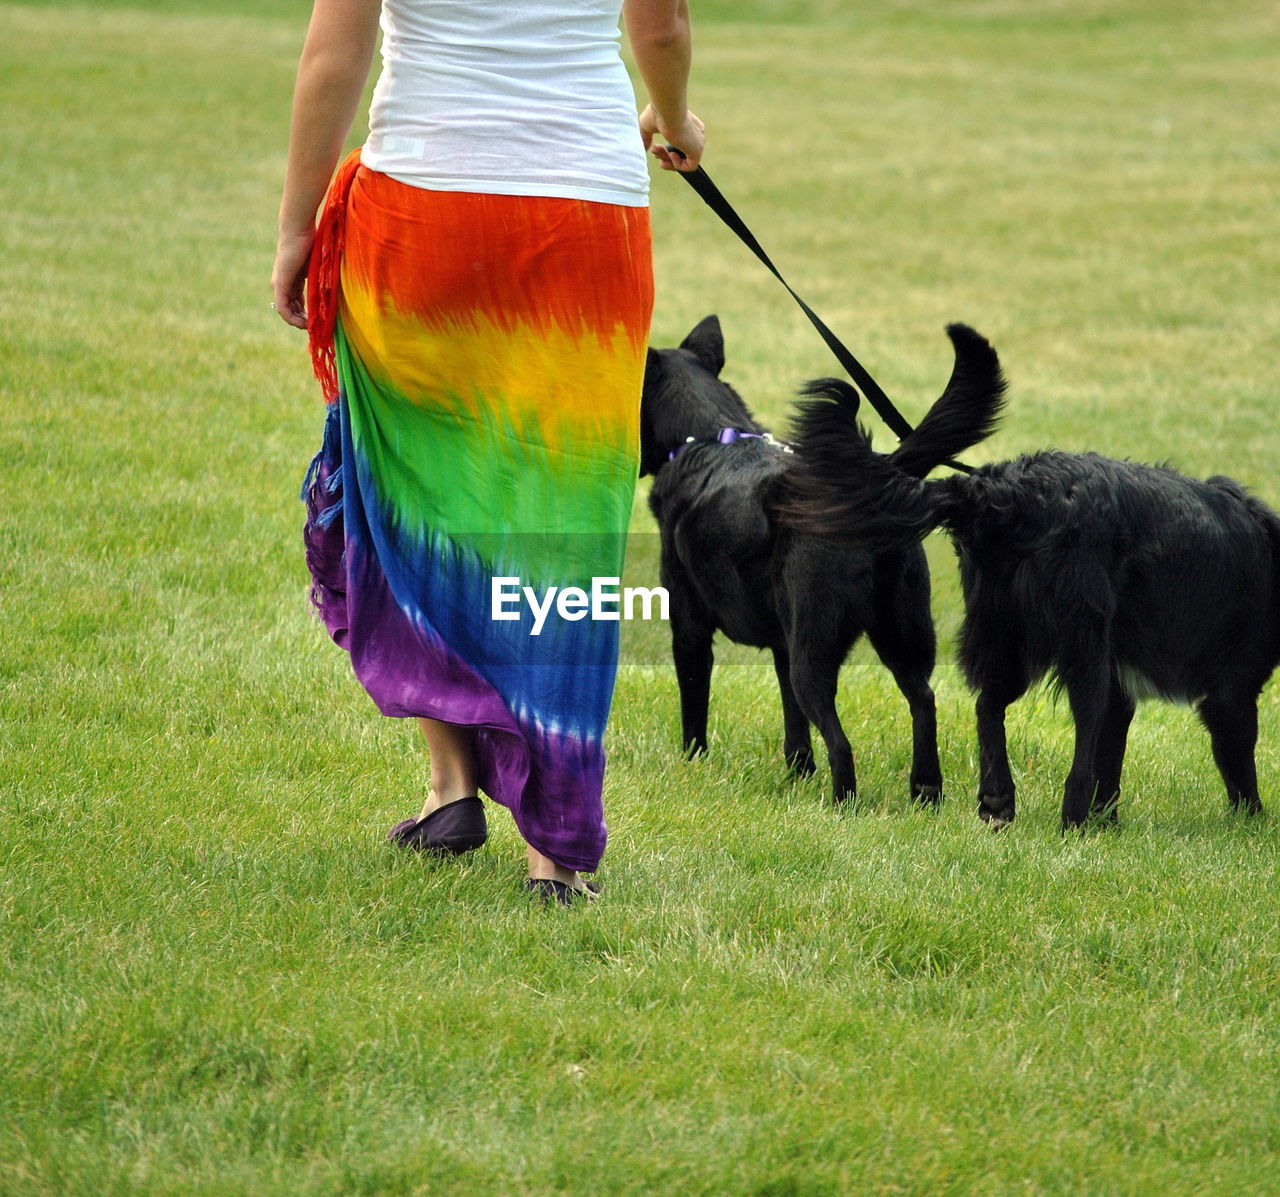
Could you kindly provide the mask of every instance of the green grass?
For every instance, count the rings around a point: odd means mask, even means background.
[[[948,547],[930,543],[945,659],[936,676],[948,803],[931,815],[908,804],[906,706],[865,648],[847,666],[840,703],[858,750],[862,797],[847,815],[829,808],[826,779],[785,780],[771,667],[759,654],[725,645],[714,682],[711,756],[684,764],[664,627],[629,625],[611,732],[605,901],[587,912],[539,911],[523,900],[519,839],[498,811],[490,847],[462,864],[430,865],[385,850],[384,828],[418,805],[426,763],[407,726],[378,718],[306,608],[296,488],[323,418],[300,341],[265,306],[287,105],[307,4],[301,0],[0,5],[4,287],[0,287],[0,810],[0,1192],[11,1194],[830,1193],[1272,1193],[1280,1140],[1280,841],[1275,822],[1229,816],[1203,735],[1186,709],[1144,706],[1132,737],[1121,832],[1060,839],[1056,811],[1072,742],[1068,714],[1040,692],[1013,709],[1009,740],[1023,800],[1018,825],[994,838],[977,824],[971,706],[949,655],[960,606]],[[712,132],[706,165],[790,278],[912,416],[938,393],[950,367],[942,324],[966,319],[998,345],[1013,387],[1005,429],[975,458],[1058,444],[1234,475],[1276,504],[1280,144],[1272,117],[1280,25],[1273,3],[962,0],[952,3],[698,3],[696,104]],[[673,343],[710,310],[723,318],[731,381],[780,432],[795,384],[836,368],[789,299],[676,178],[655,177],[659,343]],[[1271,794],[1280,771],[1280,703],[1264,694],[1259,770]],[[654,537],[640,497],[632,574],[653,581]]]

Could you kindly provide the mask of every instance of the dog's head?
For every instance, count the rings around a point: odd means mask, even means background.
[[[710,315],[697,324],[677,349],[648,349],[641,405],[641,475],[654,474],[668,461],[671,453],[691,437],[697,440],[714,439],[726,426],[746,431],[763,432],[739,395],[719,377],[725,361],[723,334],[717,315]]]

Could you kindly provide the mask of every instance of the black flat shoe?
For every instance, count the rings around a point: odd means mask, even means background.
[[[577,899],[588,900],[594,899],[599,893],[598,886],[585,881],[581,890],[557,880],[546,878],[526,878],[524,887],[534,896],[539,897],[543,906],[555,902],[564,906],[572,906]]]
[[[480,848],[487,841],[487,826],[482,799],[477,796],[469,796],[441,806],[423,818],[402,820],[390,830],[387,837],[390,843],[438,855],[457,855]]]

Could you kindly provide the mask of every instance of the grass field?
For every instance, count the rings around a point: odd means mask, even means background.
[[[1060,838],[1056,812],[1071,745],[1068,713],[1041,692],[1014,708],[1009,737],[1022,797],[1019,823],[995,837],[977,823],[971,705],[949,655],[959,607],[950,549],[934,542],[935,614],[947,647],[936,677],[948,802],[933,815],[908,804],[906,706],[865,648],[846,667],[840,705],[858,749],[862,797],[847,815],[830,809],[825,776],[788,784],[768,660],[728,645],[718,652],[710,757],[679,761],[675,687],[661,625],[629,625],[611,733],[605,899],[590,911],[541,911],[524,901],[519,839],[499,811],[490,845],[465,863],[435,866],[390,852],[383,831],[419,804],[426,763],[407,726],[379,719],[307,609],[296,489],[323,419],[300,340],[266,309],[289,90],[307,8],[304,0],[0,4],[0,199],[0,441],[5,489],[0,511],[0,1192],[6,1194],[1227,1194],[1280,1193],[1280,839],[1275,818],[1232,818],[1192,712],[1144,706],[1133,729],[1120,833]],[[1272,0],[785,0],[696,0],[699,109],[712,133],[706,165],[792,280],[912,416],[939,392],[950,366],[942,325],[963,318],[999,347],[1011,382],[1009,417],[981,458],[1055,444],[1230,474],[1280,504],[1279,12]],[[722,316],[733,383],[780,432],[797,382],[836,369],[789,299],[676,178],[655,177],[659,343],[673,343],[710,310]],[[1280,810],[1280,689],[1264,693],[1259,768],[1272,811]],[[653,580],[654,537],[640,496],[632,573]]]

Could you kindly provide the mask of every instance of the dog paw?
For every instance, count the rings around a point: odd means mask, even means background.
[[[980,795],[979,800],[979,817],[994,830],[999,830],[1011,824],[1015,817],[1015,807],[1012,799],[985,795]]]
[[[912,796],[921,806],[937,806],[941,804],[943,795],[941,785],[913,783],[911,787]]]
[[[790,772],[798,777],[810,777],[816,770],[816,765],[814,757],[811,751],[798,751],[787,756],[787,765]]]

